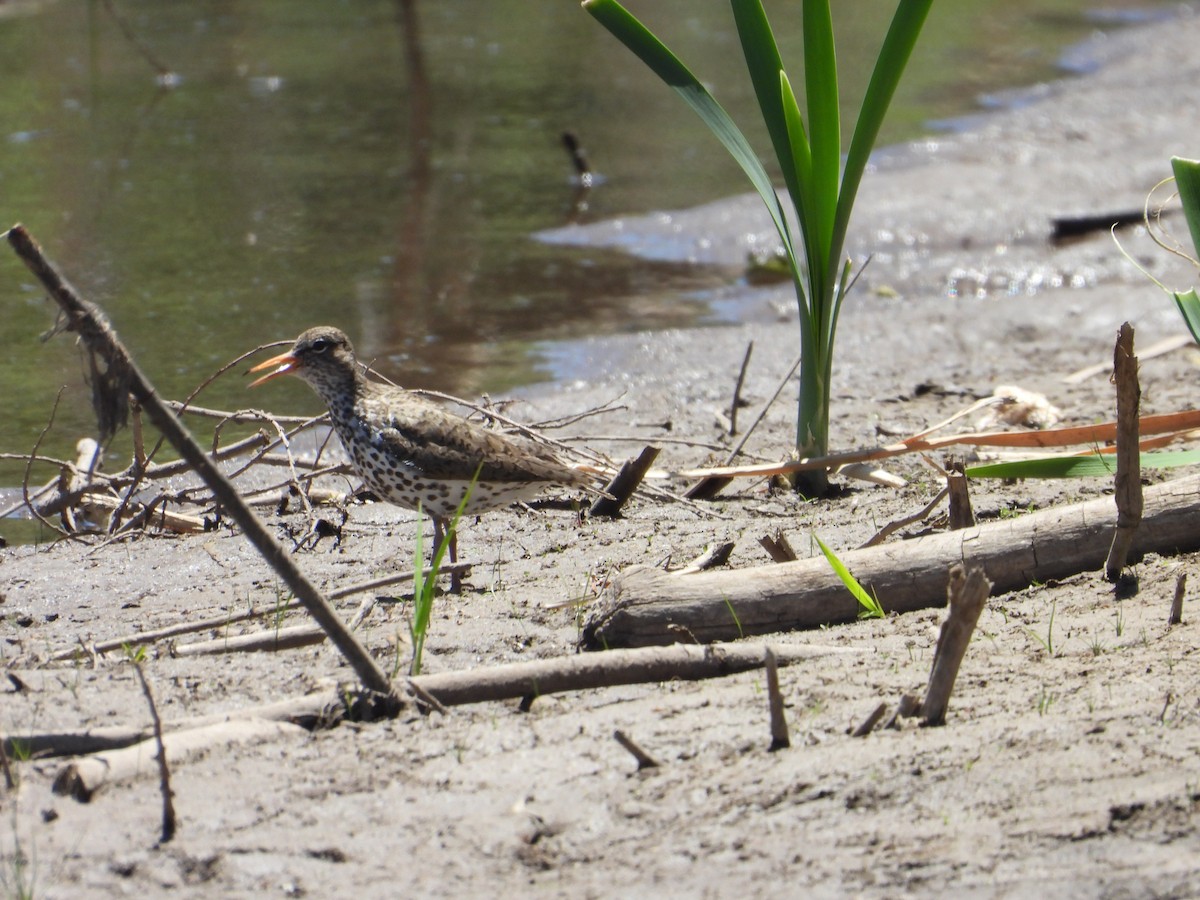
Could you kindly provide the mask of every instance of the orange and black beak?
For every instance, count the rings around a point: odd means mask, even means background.
[[[266,369],[272,366],[277,366],[277,368],[253,381],[248,387],[253,388],[277,377],[294,371],[298,362],[298,358],[289,351],[264,361],[248,370],[252,373]]]

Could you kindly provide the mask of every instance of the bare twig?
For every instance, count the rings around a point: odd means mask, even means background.
[[[924,520],[931,514],[949,493],[949,486],[941,489],[928,504],[914,514],[890,522],[881,529],[865,543],[861,545],[859,549],[871,547],[881,543],[889,536],[900,529]]]
[[[1111,582],[1117,582],[1124,568],[1138,527],[1142,519],[1143,503],[1140,468],[1139,423],[1140,388],[1138,376],[1138,359],[1133,355],[1134,343],[1134,328],[1126,321],[1121,326],[1114,352],[1114,380],[1117,394],[1117,466],[1114,495],[1118,513],[1116,526],[1105,567],[1106,578]]]
[[[649,768],[656,768],[661,765],[639,746],[621,730],[615,730],[613,736],[616,741],[636,759],[639,771]]]
[[[741,401],[741,393],[754,345],[754,341],[749,341],[745,353],[735,384],[730,407],[729,420],[730,425],[729,430],[730,437],[736,436],[737,430],[737,416]]]
[[[790,747],[789,733],[784,711],[784,704],[779,684],[777,659],[769,645],[764,652],[764,663],[768,694],[771,740],[769,751],[772,752]]]
[[[153,734],[157,749],[160,793],[163,805],[160,844],[169,843],[175,835],[177,823],[170,783],[170,773],[166,750],[163,739],[162,725],[151,690],[139,661],[135,658],[132,663],[150,710],[153,728]]]
[[[800,365],[802,358],[798,357],[778,384],[773,394],[764,405],[749,428],[727,457],[725,466],[731,465],[791,379]],[[700,474],[701,480],[689,488],[684,495],[689,499],[711,499],[724,487],[729,483],[729,478],[716,475]]]

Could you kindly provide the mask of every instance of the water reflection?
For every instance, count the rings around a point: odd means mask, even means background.
[[[698,204],[745,188],[739,173],[688,111],[571,1],[527,0],[519,5],[470,0],[422,4],[412,0],[344,0],[340,2],[91,0],[87,3],[3,4],[0,30],[0,186],[6,221],[23,221],[84,295],[101,303],[163,394],[182,397],[220,364],[258,343],[290,337],[314,323],[336,323],[349,331],[364,356],[404,383],[467,394],[543,378],[535,342],[586,333],[688,324],[710,315],[696,297],[737,274],[632,260],[612,252],[543,246],[528,235],[567,221]],[[884,140],[911,134],[931,117],[962,113],[982,89],[1050,77],[1060,47],[1090,31],[1080,0],[998,1],[936,8]],[[6,250],[0,252],[0,292],[8,351],[0,368],[0,450],[28,450],[44,426],[58,387],[69,385],[45,449],[61,457],[92,428],[79,359],[69,339],[38,343],[51,314],[29,276]],[[659,0],[639,6],[761,144],[725,3]],[[872,55],[891,10],[874,0],[847,0],[835,9],[843,62]],[[559,142],[565,129],[579,134],[605,181],[580,210],[570,161]],[[235,376],[218,381],[203,398],[207,406],[234,408],[253,402]],[[798,59],[798,33],[783,4],[770,4],[787,58]],[[270,402],[295,411],[315,408],[302,384],[277,391]],[[845,94],[860,94],[870,69],[849,64]],[[19,480],[21,467],[0,465],[0,484]]]

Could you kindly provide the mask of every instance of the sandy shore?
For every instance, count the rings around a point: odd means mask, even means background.
[[[991,598],[984,612],[943,729],[906,726],[857,739],[846,734],[878,704],[924,688],[942,614],[938,609],[778,636],[778,644],[859,649],[786,668],[780,673],[793,747],[771,753],[762,672],[705,681],[630,686],[539,697],[525,713],[513,701],[457,707],[449,713],[257,739],[178,764],[172,776],[180,832],[170,844],[156,848],[160,802],[153,778],[111,786],[85,805],[50,793],[59,759],[17,762],[18,790],[0,790],[0,883],[9,894],[32,879],[37,896],[123,895],[456,896],[523,892],[536,896],[924,895],[1191,896],[1200,894],[1200,674],[1191,588],[1182,626],[1167,627],[1167,608],[1179,573],[1200,585],[1200,556],[1148,557],[1135,568],[1140,591],[1120,601],[1097,571]],[[1109,64],[1095,75],[1044,87],[1036,101],[985,120],[977,130],[896,148],[865,181],[850,241],[854,254],[874,258],[842,317],[835,374],[833,440],[838,447],[870,445],[929,426],[1006,383],[1044,393],[1071,425],[1112,418],[1113,392],[1104,375],[1069,384],[1063,375],[1110,358],[1118,325],[1133,320],[1140,348],[1183,329],[1170,303],[1102,233],[1061,247],[1047,241],[1053,217],[1138,209],[1175,154],[1200,156],[1200,122],[1194,113],[1200,19],[1188,17],[1110,38]],[[890,468],[909,481],[901,490],[851,484],[836,500],[812,504],[749,482],[703,508],[641,499],[620,520],[580,522],[570,510],[498,511],[463,529],[461,550],[476,566],[464,594],[439,598],[426,650],[431,673],[572,654],[598,584],[634,564],[679,566],[715,541],[736,540],[732,568],[766,565],[758,537],[782,531],[806,555],[814,532],[842,553],[931,500],[941,481],[921,460],[903,459]],[[122,654],[48,662],[62,648],[276,602],[278,582],[237,533],[5,549],[0,560],[0,657],[17,680],[0,687],[0,732],[14,736],[147,724],[146,700]],[[562,430],[615,457],[661,440],[663,467],[673,471],[724,455],[713,411],[726,407],[747,342],[755,341],[742,421],[755,416],[796,353],[795,310],[786,290],[730,286],[713,297],[748,320],[740,326],[600,339],[559,347],[565,383],[524,393],[511,413],[531,422],[616,401],[619,408]],[[232,711],[337,685],[351,674],[329,646],[266,654],[182,656],[156,645],[144,667],[165,721]],[[770,236],[755,198],[737,198],[696,210],[614,222],[556,236],[581,243],[618,242],[632,252],[733,264]],[[309,575],[330,590],[407,566],[417,518],[386,506],[354,505],[339,543],[298,554]],[[1105,494],[1105,482],[973,486],[981,521]],[[1183,350],[1142,362],[1143,412],[1165,412],[1194,406],[1195,351]],[[407,663],[407,606],[399,589],[368,616],[359,635],[384,666]],[[790,388],[748,445],[751,459],[778,459],[788,446],[794,411]],[[1130,228],[1120,238],[1137,263],[1170,284],[1192,284],[1195,274]],[[611,736],[620,728],[663,765],[643,772]],[[270,520],[284,535],[304,526],[297,515]],[[241,622],[200,636],[219,637],[262,626]],[[362,599],[342,601],[347,618]]]

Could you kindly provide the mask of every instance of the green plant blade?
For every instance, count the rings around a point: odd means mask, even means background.
[[[1092,454],[1088,455],[1049,457],[973,466],[966,468],[966,476],[974,478],[1037,479],[1095,477],[1111,477],[1116,471],[1116,460],[1112,454]],[[1148,452],[1140,454],[1140,464],[1143,469],[1169,469],[1200,464],[1200,450]]]
[[[811,179],[811,161],[808,139],[801,126],[799,140],[788,125],[780,81],[784,68],[774,36],[760,0],[731,0],[732,12],[756,98],[789,192],[794,201],[798,200],[804,187]],[[802,168],[798,161],[801,154],[810,161],[807,168]]]
[[[830,252],[839,258],[831,258],[829,265],[832,271],[838,266],[850,217],[860,183],[886,113],[922,29],[933,0],[900,0],[876,62],[859,114],[848,150],[833,230]]]
[[[833,570],[842,582],[869,615],[882,617],[883,612],[877,599],[869,594],[865,590],[844,564],[820,538],[813,533],[813,537]]]
[[[1200,297],[1198,297],[1195,289],[1190,289],[1185,292],[1171,292],[1176,304],[1194,340],[1200,343]]]
[[[1193,248],[1200,259],[1200,160],[1191,160],[1172,156],[1171,163],[1177,186],[1193,242]]]
[[[793,244],[788,224],[773,184],[754,151],[740,130],[724,110],[689,70],[652,32],[615,0],[584,0],[583,7],[681,97],[686,104],[696,112],[744,171],[767,206],[788,255],[794,260]]]
[[[829,272],[839,267],[840,260],[830,261],[830,244],[838,201],[841,154],[840,116],[836,56],[829,0],[803,0],[804,71],[812,161],[813,222],[807,241],[813,245],[809,261],[812,290],[817,293],[822,306],[831,300]]]

